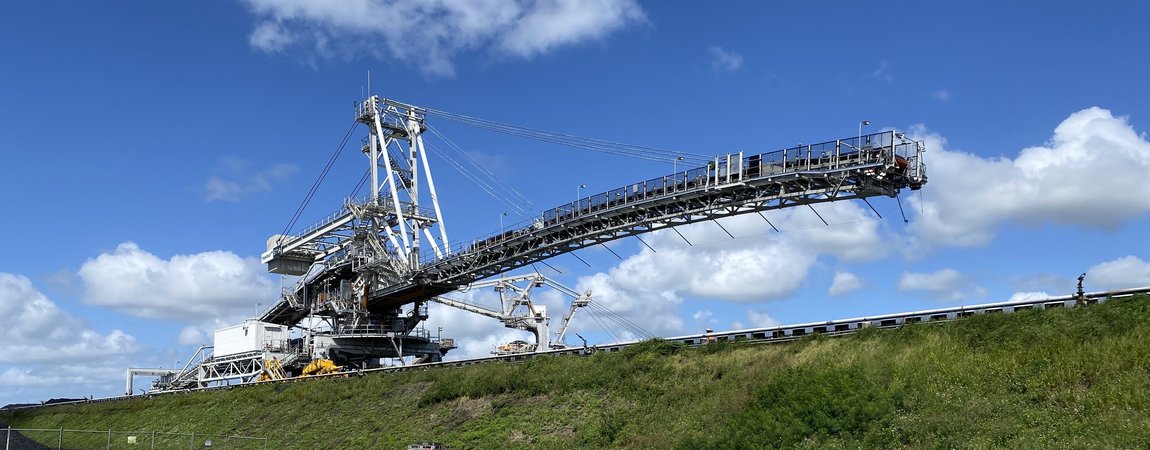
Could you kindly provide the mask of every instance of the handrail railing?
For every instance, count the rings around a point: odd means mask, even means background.
[[[722,162],[735,155],[727,155],[700,167],[680,171],[581,198],[545,211],[539,215],[512,224],[499,231],[466,241],[457,241],[451,244],[450,256],[441,256],[430,250],[421,253],[421,264],[426,265],[443,259],[465,257],[467,253],[491,247],[537,229],[562,225],[601,211],[652,199],[716,187],[725,184],[716,179],[726,175]],[[730,174],[739,182],[776,177],[782,175],[806,172],[831,172],[873,165],[898,163],[900,159],[907,164],[909,176],[915,179],[922,177],[922,163],[917,159],[919,149],[912,140],[895,141],[903,137],[894,131],[884,131],[865,135],[808,145],[801,145],[765,153],[741,156],[738,172]],[[913,158],[914,167],[908,167]]]

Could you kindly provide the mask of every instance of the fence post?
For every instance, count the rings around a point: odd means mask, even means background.
[[[7,428],[7,435],[6,439],[5,450],[9,450],[10,446],[10,441],[12,429],[10,425]],[[266,449],[266,444],[265,447]]]
[[[62,440],[63,430],[62,426],[59,430],[58,440],[58,444],[57,449],[62,449]]]
[[[151,441],[150,446],[151,450],[154,450],[155,448],[155,437],[156,433],[154,430],[151,435]]]
[[[194,449],[195,439],[195,435],[194,430],[191,434],[189,449],[190,450]]]
[[[106,449],[110,450],[112,441],[112,431],[113,430],[109,429],[108,434],[107,444]]]

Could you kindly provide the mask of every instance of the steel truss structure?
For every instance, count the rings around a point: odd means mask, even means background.
[[[889,131],[861,137],[865,144],[858,148],[843,140],[744,157],[741,153],[721,157],[704,167],[622,187],[544,212],[531,226],[507,232],[475,243],[453,257],[441,259],[426,265],[418,282],[447,287],[462,285],[561,254],[622,238],[680,225],[775,209],[883,195],[894,197],[903,188],[919,189],[926,181],[921,155],[924,149],[921,142],[907,140],[900,134]],[[394,289],[400,293],[412,287],[397,284]]]
[[[373,96],[359,106],[357,120],[371,131],[364,147],[370,166],[371,193],[367,199],[346,201],[343,209],[296,236],[272,236],[261,259],[273,273],[303,275],[297,286],[260,317],[261,321],[293,326],[311,314],[329,317],[336,333],[346,337],[357,329],[371,329],[373,335],[408,336],[426,316],[426,301],[481,280],[558,255],[617,239],[681,225],[770,210],[876,196],[896,196],[902,188],[919,189],[925,184],[924,145],[892,130],[753,155],[738,153],[719,156],[702,166],[599,193],[544,212],[526,226],[458,245],[450,246],[422,140],[427,111],[414,106]],[[411,352],[396,348],[401,356],[423,354],[432,346],[412,341]],[[425,180],[427,190],[421,194],[420,186]]]
[[[211,346],[202,346],[184,368],[179,371],[159,369],[128,369],[125,395],[131,395],[133,375],[154,375],[158,376],[149,392],[161,392],[210,387],[231,384],[241,384],[255,381],[266,370],[269,363],[280,364],[280,359],[264,351],[253,351],[217,357],[207,357],[206,352]],[[203,357],[202,361],[193,364],[195,357]]]
[[[542,351],[566,347],[564,340],[570,322],[578,308],[588,306],[591,301],[591,291],[580,293],[537,273],[527,274],[500,278],[471,284],[469,290],[488,288],[494,288],[500,298],[500,310],[495,310],[463,301],[440,296],[432,297],[431,301],[500,320],[508,328],[528,331],[534,334],[535,341],[531,351]],[[571,306],[562,318],[559,329],[553,336],[550,330],[550,317],[544,305],[535,305],[530,298],[533,288],[547,286],[572,299]],[[525,311],[521,313],[516,312],[522,306]]]

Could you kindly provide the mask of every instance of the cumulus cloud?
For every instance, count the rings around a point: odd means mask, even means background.
[[[749,310],[747,313],[747,317],[753,327],[758,328],[774,327],[780,325],[778,321],[764,312],[753,310]]]
[[[20,275],[0,273],[0,337],[5,346],[0,355],[0,363],[33,363],[95,360],[112,355],[133,352],[138,348],[135,338],[118,329],[103,334],[91,328],[81,320],[60,309],[57,305],[33,287],[29,279]]]
[[[284,180],[296,172],[297,168],[290,164],[276,164],[266,169],[258,170],[252,170],[248,162],[234,158],[226,158],[215,169],[213,175],[209,177],[204,186],[204,201],[219,201],[238,202],[254,194],[269,192],[273,189],[273,183]]]
[[[681,333],[684,328],[684,321],[680,316],[678,308],[682,301],[673,288],[668,288],[658,284],[650,285],[645,289],[631,283],[640,282],[649,274],[639,274],[617,275],[605,273],[600,273],[580,278],[577,284],[578,291],[591,290],[593,301],[622,316],[641,327],[644,331],[659,336],[667,336]],[[579,325],[578,330],[590,329],[585,320]],[[629,338],[639,338],[630,334]]]
[[[530,58],[562,47],[602,38],[631,24],[646,21],[644,13],[636,0],[523,0],[519,1],[361,0],[334,2],[319,0],[243,0],[259,20],[249,38],[249,43],[258,50],[273,53],[297,50],[320,57],[344,56],[363,53],[379,57],[387,56],[418,64],[425,73],[448,76],[454,73],[453,56],[466,51],[489,50],[496,53],[521,58]]]
[[[1129,288],[1150,286],[1150,263],[1132,255],[1094,265],[1086,273],[1085,283],[1097,290]]]
[[[180,332],[177,338],[177,342],[181,345],[192,345],[205,343],[207,338],[204,332],[196,326],[185,326]]]
[[[1016,292],[1007,300],[1012,302],[1019,301],[1042,300],[1052,297],[1045,292]]]
[[[106,397],[118,395],[122,395],[124,387],[124,372],[126,367],[138,367],[140,361],[121,355],[112,355],[107,357],[82,363],[46,364],[25,364],[6,368],[0,365],[0,399],[0,403],[35,403],[52,398]],[[159,363],[153,358],[149,358],[153,368]],[[137,378],[136,386],[140,386],[147,382]],[[134,358],[140,358],[138,352]]]
[[[644,238],[656,251],[645,249],[628,257],[607,271],[580,278],[577,285],[580,290],[591,289],[597,301],[656,335],[665,336],[683,333],[684,322],[679,314],[683,302],[690,298],[721,300],[735,302],[760,302],[788,298],[800,288],[821,255],[831,255],[843,261],[870,261],[889,254],[887,241],[883,239],[880,223],[855,203],[818,204],[818,212],[833,226],[827,227],[810,209],[802,208],[768,212],[767,217],[783,232],[777,233],[756,214],[721,219],[721,225],[737,238],[732,240],[716,223],[705,222],[676,228],[694,245],[688,245],[672,230],[657,231]]]
[[[130,361],[141,354],[141,347],[136,338],[118,329],[107,331],[97,330],[83,320],[65,311],[33,286],[29,279],[21,275],[0,273],[0,343],[0,400],[17,403],[39,401],[62,396],[110,395],[118,392],[123,382],[123,371]]]
[[[1111,229],[1150,211],[1150,183],[1145,182],[1146,173],[1150,173],[1150,143],[1130,126],[1126,118],[1113,116],[1110,111],[1095,107],[1073,113],[1056,128],[1048,144],[1024,149],[1013,157],[984,157],[959,150],[949,149],[945,139],[920,128],[914,133],[927,142],[929,181],[926,200],[910,210],[919,217],[910,224],[916,250],[940,245],[957,246],[978,246],[990,243],[998,227],[1006,222],[1034,226],[1046,223],[1064,224],[1099,230]]]
[[[84,263],[78,273],[85,287],[84,301],[88,304],[109,307],[126,314],[142,317],[178,319],[188,321],[197,321],[250,314],[255,303],[273,300],[276,294],[272,281],[264,274],[263,268],[255,258],[242,258],[230,252],[216,251],[187,255],[177,255],[165,260],[139,248],[135,243],[127,242],[119,245],[112,253],[105,253]]]
[[[951,96],[950,92],[946,89],[939,89],[931,95],[937,100],[944,103],[950,100]]]
[[[716,45],[713,45],[707,48],[707,55],[710,60],[712,69],[717,72],[734,72],[739,70],[743,65],[743,56],[737,53]]]
[[[297,40],[291,34],[282,24],[274,22],[263,22],[258,24],[249,36],[249,44],[254,47],[270,53],[274,53],[281,52]]]
[[[932,298],[942,300],[962,300],[968,297],[966,290],[971,289],[978,291],[968,279],[955,269],[946,268],[934,272],[924,273],[905,272],[901,275],[898,285],[898,291],[924,291]]]
[[[828,290],[828,294],[831,296],[840,296],[862,288],[862,280],[854,273],[840,271],[835,273],[832,283]]]

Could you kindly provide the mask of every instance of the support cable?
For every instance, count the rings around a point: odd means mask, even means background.
[[[622,341],[613,331],[612,329],[604,320],[595,310],[591,310],[588,315],[609,335],[613,342],[617,343]]]
[[[877,210],[866,198],[862,198],[862,199],[878,217],[879,219],[883,219],[881,215]]]
[[[428,127],[432,132],[446,143],[469,163],[489,179],[509,193],[511,197],[529,206],[533,209],[535,205],[525,196],[510,185],[506,183],[492,171],[487,168],[442,133],[438,129],[434,128],[429,125]]]
[[[593,303],[588,305],[593,311],[597,311],[602,314],[607,318],[621,325],[623,328],[641,338],[648,338],[655,336],[648,332],[640,326],[618,313],[611,310],[605,306],[598,303]]]
[[[432,114],[444,119],[479,128],[531,139],[579,148],[611,154],[661,162],[676,161],[690,161],[690,163],[704,164],[713,158],[707,155],[629,144],[599,139],[582,137],[573,135],[546,131],[508,124],[455,113],[432,109],[427,109],[427,114]]]
[[[623,259],[619,254],[609,247],[604,243],[600,243],[600,245],[607,249],[608,251],[614,255],[620,260],[622,261]]]
[[[351,198],[355,198],[366,183],[370,175],[370,169],[365,171],[363,175],[349,196]]]
[[[556,272],[560,274],[563,274],[563,272],[552,266],[546,262],[542,260],[538,261],[538,262],[550,268]]]
[[[449,154],[441,151],[435,146],[429,143],[425,142],[425,146],[433,153],[438,155],[453,168],[466,178],[468,179],[494,199],[502,203],[507,206],[519,215],[526,218],[534,215],[521,206],[510,199],[505,195],[499,192],[498,187],[494,186],[482,178],[475,175]]]
[[[896,198],[900,211],[901,214],[904,221],[904,225],[909,223],[909,221],[906,217],[905,212],[903,208],[900,196],[896,194],[895,198]]]
[[[693,246],[693,244],[680,232],[674,227],[672,225],[671,230],[673,231],[681,237],[689,246]]]
[[[345,134],[341,142],[328,161],[324,168],[313,184],[284,229],[280,234],[281,236],[277,242],[277,244],[282,241],[284,236],[293,228],[309,203],[328,174],[349,140],[356,126],[356,122],[354,122]]]
[[[515,210],[516,213],[524,217],[530,217],[534,215],[528,208],[533,209],[535,205],[522,194],[506,183],[464,151],[457,145],[436,129],[429,126],[430,130],[475,169],[482,177],[478,176],[449,154],[426,142],[425,146],[447,161],[458,171],[494,198]]]
[[[773,225],[765,216],[761,211],[756,211],[757,214],[772,227],[777,234],[779,232],[778,228]]]
[[[582,258],[578,256],[574,251],[568,253],[573,256],[584,264],[588,267],[591,268],[592,266],[586,261]]]
[[[718,220],[719,219],[716,219],[712,221],[730,237],[730,238],[735,239],[735,237],[723,226],[721,224]]]
[[[829,226],[829,224],[813,207],[809,202],[805,205],[808,206],[811,210],[813,212],[818,216],[825,226]]]
[[[657,253],[657,251],[642,239],[639,235],[634,236],[645,246],[654,253]]]

